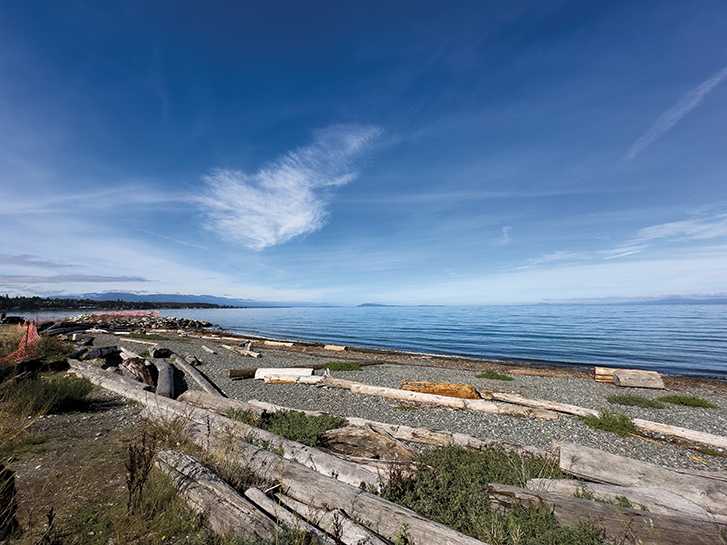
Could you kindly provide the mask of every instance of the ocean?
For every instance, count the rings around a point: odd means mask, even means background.
[[[361,307],[205,309],[165,310],[161,314],[211,322],[230,332],[262,337],[409,351],[419,353],[459,356],[523,363],[576,366],[607,366],[645,369],[667,374],[727,379],[727,304],[700,304],[548,305],[527,305],[467,307]]]

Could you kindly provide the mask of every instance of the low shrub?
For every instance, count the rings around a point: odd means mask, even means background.
[[[383,487],[381,493],[384,498],[409,508],[426,517],[446,525],[460,532],[493,545],[512,545],[516,543],[579,544],[599,544],[598,531],[586,527],[572,528],[559,525],[546,507],[527,509],[516,507],[502,516],[492,510],[488,493],[488,483],[499,483],[522,487],[529,478],[565,478],[556,463],[521,457],[513,453],[506,453],[500,446],[493,446],[481,451],[451,445],[435,448],[419,457],[416,471],[408,475],[393,471],[389,481]]]
[[[611,412],[604,408],[598,409],[598,416],[591,416],[579,417],[586,425],[594,429],[611,432],[623,436],[633,435],[637,433],[637,429],[631,417],[624,414]]]
[[[332,371],[361,371],[362,369],[359,365],[353,362],[343,361],[330,361],[322,368]]]
[[[515,380],[511,376],[499,373],[491,369],[488,369],[484,372],[476,375],[475,378],[480,378],[493,380],[510,381]]]
[[[691,407],[708,408],[718,408],[718,406],[696,396],[676,395],[663,396],[656,399],[666,403]]]
[[[618,404],[626,406],[633,406],[645,408],[651,408],[662,409],[666,406],[662,402],[631,394],[626,394],[622,395],[614,395],[606,397],[608,402],[614,404]]]
[[[231,409],[225,414],[228,417],[265,430],[298,442],[314,447],[320,445],[320,438],[327,430],[340,428],[346,425],[346,419],[326,415],[318,416],[309,416],[302,412],[294,411],[265,412],[260,416],[248,411]]]
[[[412,411],[417,409],[417,407],[408,405],[398,405],[394,407],[394,409],[406,411]]]

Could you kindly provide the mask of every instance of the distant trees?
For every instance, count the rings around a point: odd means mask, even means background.
[[[9,311],[76,310],[141,310],[198,308],[203,309],[228,308],[236,308],[217,304],[196,302],[192,303],[166,302],[129,302],[118,299],[114,301],[109,300],[99,301],[88,299],[58,298],[24,297],[25,296],[13,297],[0,295],[0,310]]]

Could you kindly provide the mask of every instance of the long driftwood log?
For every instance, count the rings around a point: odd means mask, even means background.
[[[334,539],[324,532],[312,525],[308,523],[301,517],[294,514],[279,502],[273,500],[260,490],[254,487],[245,490],[245,496],[260,509],[264,511],[278,523],[281,523],[298,533],[304,535],[310,539],[314,539],[322,545],[337,545]]]
[[[557,460],[557,455],[550,451],[534,446],[525,446],[506,443],[492,439],[475,437],[464,434],[398,425],[383,423],[355,417],[345,417],[349,425],[362,427],[369,426],[374,430],[382,433],[386,433],[397,440],[416,443],[442,446],[452,444],[469,448],[482,449],[495,444],[500,445],[507,452],[514,452],[521,456],[525,456],[546,459]],[[299,410],[251,399],[247,404],[269,412],[273,412],[289,410]],[[325,413],[313,411],[299,411],[309,415],[320,415]]]
[[[560,468],[566,473],[592,481],[622,486],[659,488],[673,492],[695,503],[711,514],[727,516],[727,474],[697,472],[675,468],[667,468],[612,454],[588,447],[567,443],[560,446]]]
[[[200,387],[208,393],[215,395],[224,396],[224,393],[205,377],[201,372],[191,365],[183,358],[173,353],[170,358],[174,365],[191,376]]]
[[[170,477],[178,493],[195,513],[202,518],[203,523],[218,535],[229,535],[233,532],[254,538],[274,540],[276,535],[276,524],[256,506],[195,459],[186,455],[165,450],[157,452],[155,464]]]
[[[526,409],[512,405],[505,405],[479,399],[473,400],[456,398],[439,395],[376,386],[333,378],[327,375],[320,384],[325,387],[349,389],[353,393],[383,397],[413,402],[425,403],[452,408],[479,411],[523,417],[530,417],[550,419],[558,418],[554,411],[535,409]]]
[[[546,505],[559,523],[574,526],[581,524],[590,524],[603,531],[606,538],[617,543],[652,545],[723,545],[727,530],[727,525],[701,520],[688,516],[671,516],[634,509],[624,508],[606,503],[584,499],[532,491],[522,488],[498,484],[488,484],[491,505],[494,510],[501,511],[520,505],[527,508]]]
[[[532,491],[568,496],[583,497],[588,496],[594,499],[617,503],[621,498],[625,498],[633,505],[653,513],[668,515],[690,516],[698,519],[710,521],[715,520],[705,509],[673,492],[657,488],[643,487],[628,487],[595,483],[570,479],[529,479],[526,484],[526,488]]]
[[[522,395],[480,388],[479,392],[484,398],[541,409],[545,409],[557,412],[579,416],[598,416],[598,411],[572,405],[530,398]],[[727,437],[670,425],[634,418],[633,422],[639,428],[646,431],[676,437],[700,444],[727,449]]]
[[[170,398],[174,398],[174,382],[173,375],[174,371],[172,366],[165,360],[161,358],[152,358],[151,361],[156,368],[158,373],[156,393],[161,396]]]
[[[367,528],[353,521],[339,509],[325,509],[315,508],[283,495],[278,495],[278,499],[287,507],[291,509],[310,522],[318,526],[333,536],[345,545],[389,545],[386,541]]]
[[[406,380],[403,380],[399,389],[417,392],[426,393],[465,399],[481,399],[473,385],[467,384],[445,383],[422,382]]]

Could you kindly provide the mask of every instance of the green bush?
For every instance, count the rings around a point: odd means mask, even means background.
[[[493,446],[481,451],[451,445],[436,448],[420,456],[415,471],[409,475],[392,470],[389,482],[384,485],[381,494],[384,498],[409,508],[426,517],[446,525],[460,532],[493,545],[512,545],[516,543],[559,544],[600,544],[597,531],[584,527],[573,529],[559,525],[548,509],[543,507],[527,510],[518,506],[501,516],[492,510],[488,493],[488,483],[499,483],[522,487],[529,478],[565,478],[556,463],[521,457],[513,453],[506,453],[500,446]]]
[[[302,412],[292,411],[265,412],[259,416],[249,411],[231,409],[225,414],[228,417],[265,430],[298,442],[314,447],[320,445],[320,438],[327,430],[340,428],[346,425],[346,419],[326,415],[318,416],[309,416]]]
[[[330,361],[322,368],[332,371],[361,371],[362,369],[359,365],[353,362],[343,361]]]
[[[598,416],[586,416],[580,418],[586,425],[594,429],[611,432],[623,436],[633,435],[637,433],[637,429],[631,417],[624,414],[611,412],[604,408],[599,408],[598,412]]]
[[[660,401],[672,404],[692,407],[709,408],[718,408],[718,406],[696,396],[674,395],[670,395],[657,398]]]
[[[651,408],[662,409],[666,406],[659,401],[649,399],[644,397],[631,394],[625,394],[623,395],[614,395],[607,397],[607,402],[614,404],[618,404],[626,406],[633,406],[645,408]]]
[[[48,362],[65,359],[67,355],[71,353],[75,348],[72,344],[62,340],[57,337],[49,336],[40,336],[34,349],[34,356],[44,362]]]
[[[86,406],[86,397],[91,391],[93,387],[88,380],[64,376],[43,376],[38,378],[24,380],[14,385],[3,397],[5,409],[9,414],[33,414],[56,413],[81,409]]]
[[[474,378],[480,378],[493,380],[510,381],[515,380],[511,376],[499,373],[491,369],[487,369],[484,373],[478,374]]]

